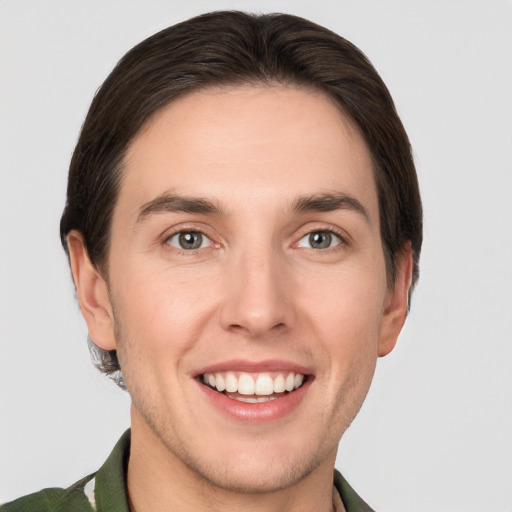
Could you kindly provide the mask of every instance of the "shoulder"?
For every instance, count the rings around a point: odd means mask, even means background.
[[[114,511],[119,512],[129,512],[125,482],[125,478],[130,449],[130,430],[127,430],[119,440],[106,461],[97,472],[82,479],[66,489],[58,488],[49,488],[20,498],[4,505],[0,505],[0,512],[108,512]]]
[[[87,485],[94,477],[94,475],[89,475],[66,489],[58,488],[49,488],[24,496],[13,501],[0,506],[0,512],[66,512],[72,510],[75,512],[91,512],[94,510],[87,496]]]

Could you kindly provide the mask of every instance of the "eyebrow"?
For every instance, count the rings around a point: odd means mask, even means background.
[[[168,193],[165,193],[144,204],[140,209],[137,220],[137,224],[143,221],[148,217],[154,214],[170,212],[194,213],[205,214],[212,214],[223,215],[222,207],[206,199],[198,197],[189,197],[176,195]]]
[[[351,196],[341,193],[324,193],[307,196],[302,196],[295,200],[292,206],[292,210],[299,213],[314,212],[329,212],[339,210],[348,210],[360,214],[369,224],[370,218],[368,211],[359,200]]]
[[[207,199],[199,197],[189,197],[177,195],[169,193],[165,193],[142,205],[138,214],[137,223],[143,222],[146,218],[154,214],[172,212],[224,215],[223,209],[217,204]],[[293,202],[291,210],[298,213],[317,212],[329,212],[339,210],[348,210],[360,214],[368,222],[370,222],[370,217],[366,208],[355,198],[342,193],[324,193],[305,196],[301,196]]]

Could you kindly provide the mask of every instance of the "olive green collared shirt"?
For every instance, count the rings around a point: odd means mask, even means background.
[[[0,505],[0,512],[129,512],[125,477],[130,449],[130,430],[127,430],[120,439],[104,464],[97,472],[84,478],[66,489],[56,488],[49,488],[20,498],[4,505]],[[374,512],[354,491],[338,471],[334,472],[334,485],[339,494],[347,512]]]

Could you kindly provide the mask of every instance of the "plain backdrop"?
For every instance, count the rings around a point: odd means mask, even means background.
[[[86,345],[86,330],[75,301],[66,259],[59,242],[58,223],[64,203],[67,169],[79,129],[94,93],[118,59],[138,41],[165,27],[204,11],[227,8],[262,12],[282,11],[300,15],[327,26],[355,43],[368,55],[388,85],[413,144],[425,208],[425,238],[420,283],[413,298],[412,311],[394,353],[379,361],[373,385],[362,411],[341,442],[337,465],[360,494],[379,512],[512,512],[512,2],[508,0],[268,1],[60,0],[0,0],[0,503],[47,486],[65,486],[98,469],[129,422],[129,397],[92,368]]]

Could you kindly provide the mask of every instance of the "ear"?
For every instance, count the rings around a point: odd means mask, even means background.
[[[106,350],[114,350],[116,346],[114,332],[113,314],[109,296],[107,284],[101,274],[91,262],[84,244],[83,237],[78,231],[71,231],[67,238],[72,275],[82,314],[88,326],[89,338],[99,347]]]
[[[413,267],[412,250],[410,241],[397,256],[395,261],[396,267],[396,280],[393,287],[389,289],[381,324],[378,351],[378,356],[381,357],[386,355],[393,350],[405,321],[407,315],[409,292],[412,280],[412,271]]]

